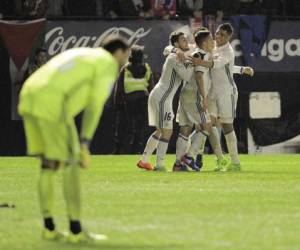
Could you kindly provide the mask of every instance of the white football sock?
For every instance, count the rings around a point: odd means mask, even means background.
[[[227,134],[225,134],[226,142],[229,154],[231,158],[232,163],[235,164],[240,164],[240,162],[238,157],[237,140],[236,135],[234,131],[231,132]]]
[[[209,136],[209,140],[215,155],[216,155],[219,160],[223,158],[223,155],[221,146],[219,133],[218,129],[214,126],[213,125],[211,132],[211,134]]]
[[[158,143],[157,147],[156,158],[156,166],[164,166],[164,160],[167,152],[169,141],[165,139],[161,138]]]
[[[179,134],[178,137],[176,144],[176,163],[180,163],[181,161],[182,156],[185,154],[187,149],[188,143],[189,138],[186,137],[181,134]]]
[[[195,156],[199,151],[199,147],[201,147],[204,141],[204,145],[206,140],[206,139],[208,135],[206,131],[199,131],[201,132],[197,132],[192,136],[192,140],[190,148],[187,154],[187,155],[191,157],[195,157]]]
[[[199,154],[203,155],[204,153],[205,146],[206,142],[208,136],[202,136],[200,140],[199,145],[198,152],[195,154]],[[203,132],[208,135],[208,132],[204,131]]]
[[[155,133],[153,133],[149,138],[148,140],[141,159],[144,162],[148,162],[149,160],[149,158],[153,153],[157,147],[159,140],[159,139],[156,135],[155,137]]]

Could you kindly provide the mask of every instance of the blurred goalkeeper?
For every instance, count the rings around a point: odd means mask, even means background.
[[[80,219],[80,181],[79,174],[80,167],[85,168],[90,165],[90,154],[88,148],[97,126],[103,110],[104,105],[111,92],[113,84],[117,78],[119,67],[127,61],[129,53],[128,43],[120,37],[109,37],[103,43],[103,48],[81,48],[71,49],[55,57],[30,76],[24,84],[20,94],[19,113],[23,117],[26,137],[28,154],[40,156],[41,162],[41,172],[38,186],[41,210],[44,222],[43,238],[50,240],[62,239],[65,235],[57,231],[55,225],[53,217],[54,197],[54,175],[56,170],[63,166],[63,186],[70,226],[70,232],[66,237],[72,243],[101,240],[105,236],[94,234],[82,230]],[[74,117],[83,111],[82,126],[79,137],[74,122]]]

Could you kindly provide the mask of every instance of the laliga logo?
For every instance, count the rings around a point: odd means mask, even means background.
[[[142,38],[148,35],[151,31],[151,29],[145,31],[145,28],[140,28],[135,31],[133,31],[127,28],[123,27],[118,28],[116,27],[111,28],[102,33],[99,37],[95,36],[82,36],[78,38],[77,36],[73,35],[67,38],[64,37],[64,31],[63,27],[56,27],[46,33],[45,40],[47,44],[49,41],[48,52],[51,57],[52,56],[61,52],[65,51],[66,49],[80,47],[99,47],[102,42],[107,36],[112,35],[117,35],[124,32],[127,37],[129,36],[128,41],[131,44],[135,44]]]
[[[264,57],[268,57],[270,61],[277,62],[282,61],[285,56],[295,57],[296,56],[300,56],[300,39],[291,39],[287,40],[281,39],[271,39],[264,44],[262,49],[261,52],[261,56]],[[236,39],[231,42],[235,52],[235,55],[238,57],[242,56],[241,45],[240,39]]]

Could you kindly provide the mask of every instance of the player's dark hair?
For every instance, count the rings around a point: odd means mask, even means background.
[[[193,32],[193,36],[195,37],[197,33],[203,31],[201,32],[205,31],[209,31],[208,30],[206,27],[202,26],[203,27],[198,28]]]
[[[169,39],[170,42],[173,47],[177,41],[178,42],[180,36],[184,35],[184,33],[182,32],[175,31],[171,33]]]
[[[129,58],[129,62],[133,64],[139,64],[143,63],[144,57],[144,47],[142,46],[137,45],[133,45],[131,49],[131,53]]]
[[[233,33],[233,28],[231,24],[229,23],[224,23],[220,25],[219,28],[219,29],[223,30],[227,32],[227,34],[231,36]]]
[[[111,36],[109,37],[108,37],[102,42],[101,47],[102,47],[106,50],[110,52],[111,54],[115,53],[118,49],[125,51],[130,47],[126,39],[120,36]]]
[[[202,30],[204,31],[198,31],[200,32],[196,33],[195,37],[195,41],[198,47],[202,47],[203,42],[206,40],[211,33],[207,30]]]

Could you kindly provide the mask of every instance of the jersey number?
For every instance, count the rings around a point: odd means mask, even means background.
[[[166,112],[164,116],[164,121],[170,121],[172,117],[171,116],[171,112]]]

